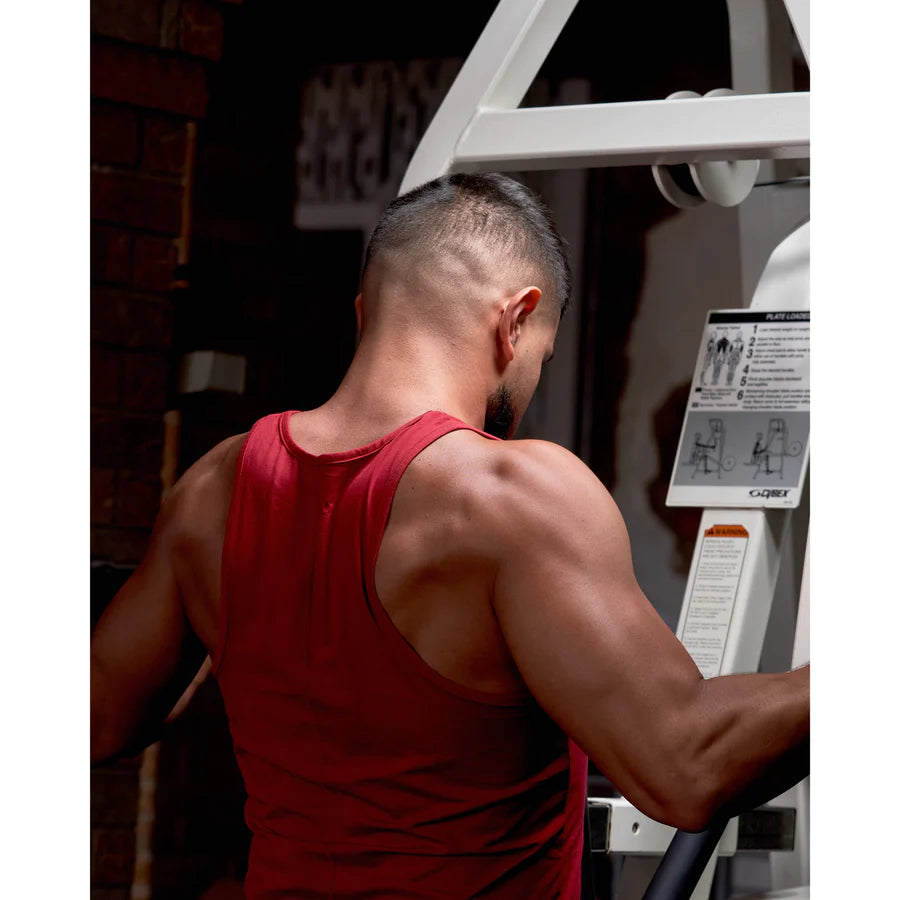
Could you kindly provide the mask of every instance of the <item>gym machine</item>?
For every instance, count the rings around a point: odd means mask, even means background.
[[[808,325],[808,182],[783,176],[785,162],[809,158],[809,93],[786,90],[783,77],[793,35],[809,64],[809,0],[728,0],[733,86],[701,95],[682,89],[661,100],[526,108],[518,107],[578,0],[500,0],[412,157],[399,193],[449,172],[550,170],[625,165],[649,165],[660,191],[674,205],[688,209],[706,202],[738,207],[743,305],[762,320],[792,317]],[[792,666],[809,661],[807,441],[795,486],[745,491],[739,501],[732,479],[724,503],[720,486],[697,487],[710,501],[690,503],[704,507],[677,631],[705,675],[757,671],[774,598],[796,616]],[[768,806],[695,834],[679,833],[644,816],[623,798],[587,797],[590,851],[626,855],[616,886],[616,900],[704,900],[709,899],[717,856],[731,856],[740,849],[771,850],[772,900],[809,898],[809,796],[807,779]],[[710,629],[710,608],[699,617],[696,587],[710,552],[741,559],[727,591],[716,599],[724,627]],[[716,466],[706,439],[694,446],[694,470],[753,477],[749,463],[741,474],[725,467],[719,456],[725,432],[721,417],[711,414],[705,423],[715,430]],[[774,447],[786,441],[779,414],[764,410],[770,438],[746,449],[758,472],[772,467]],[[799,600],[789,584],[801,570]],[[674,473],[669,502],[677,493]]]

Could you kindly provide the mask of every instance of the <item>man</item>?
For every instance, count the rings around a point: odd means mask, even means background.
[[[246,888],[248,898],[293,897],[577,897],[587,754],[634,804],[657,820],[697,830],[721,807],[771,774],[773,762],[808,739],[808,670],[780,675],[743,675],[706,680],[634,582],[627,534],[613,500],[586,466],[564,449],[541,441],[499,441],[512,435],[549,358],[569,292],[569,265],[546,210],[524,187],[501,175],[453,175],[425,185],[392,202],[370,240],[356,304],[360,338],[355,358],[335,395],[319,409],[273,415],[216,447],[185,474],[163,504],[146,558],[103,616],[92,643],[92,736],[95,760],[137,745],[182,689],[196,639],[213,661],[248,793],[246,818],[254,836]]]

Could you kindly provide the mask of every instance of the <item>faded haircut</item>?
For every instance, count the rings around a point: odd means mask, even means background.
[[[459,247],[486,248],[498,258],[536,270],[548,280],[555,303],[561,316],[568,307],[571,288],[571,274],[562,239],[556,229],[550,210],[532,191],[517,181],[500,174],[470,174],[458,173],[441,177],[420,186],[397,198],[388,206],[371,235],[363,262],[362,278],[374,260],[386,252],[410,254],[413,258],[424,253]]]

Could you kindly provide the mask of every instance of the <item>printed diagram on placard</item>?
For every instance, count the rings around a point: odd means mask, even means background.
[[[709,427],[708,434],[704,437],[703,432],[695,432],[694,443],[685,465],[695,466],[691,478],[695,477],[699,473],[705,476],[714,475],[720,478],[723,471],[731,471],[735,464],[735,457],[724,455],[724,450],[726,434],[722,418],[715,417],[709,419]]]
[[[752,475],[755,480],[760,474],[769,475],[776,474],[783,479],[785,458],[798,457],[803,449],[803,441],[797,441],[789,442],[789,432],[787,424],[784,418],[769,418],[768,431],[764,439],[762,431],[756,431],[756,438],[749,461],[745,465],[757,467]]]
[[[797,506],[808,462],[810,425],[810,315],[808,310],[750,310],[711,310],[703,326],[687,406],[667,496],[667,505],[722,506]]]
[[[706,347],[700,374],[700,385],[720,385],[723,368],[725,372],[725,383],[728,387],[732,386],[737,369],[744,354],[744,341],[743,334],[740,329],[730,337],[727,330],[709,330]],[[707,377],[711,368],[711,377]]]

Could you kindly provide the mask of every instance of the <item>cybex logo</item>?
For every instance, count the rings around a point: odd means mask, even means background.
[[[783,498],[787,496],[789,490],[783,489],[753,489],[749,491],[749,496],[756,498]]]

